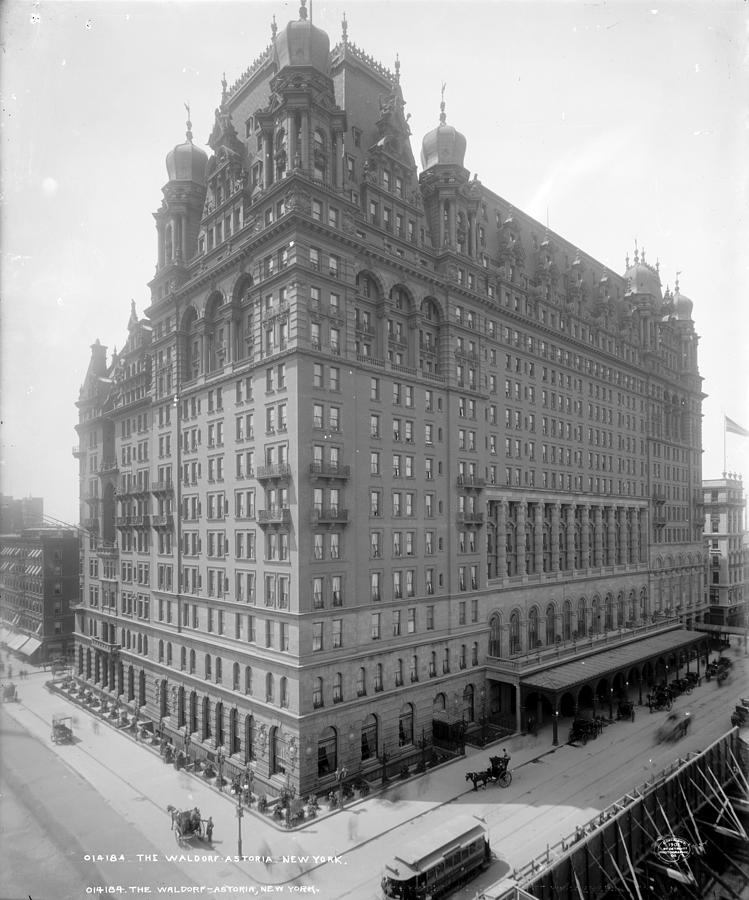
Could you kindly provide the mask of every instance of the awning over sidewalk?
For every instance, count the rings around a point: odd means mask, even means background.
[[[8,648],[15,651],[28,639],[28,635],[22,634],[15,634],[9,639],[8,644]]]
[[[572,661],[559,664],[539,672],[521,677],[521,686],[551,693],[564,691],[573,687],[607,675],[615,671],[625,669],[657,656],[669,654],[705,640],[704,634],[679,630],[674,630],[651,636],[639,641],[614,647],[602,647],[601,652]]]
[[[34,637],[29,637],[18,649],[19,652],[26,656],[31,657],[41,646],[42,642]]]

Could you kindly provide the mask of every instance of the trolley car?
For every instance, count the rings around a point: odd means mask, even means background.
[[[487,831],[474,817],[462,816],[428,834],[403,848],[386,867],[381,883],[384,898],[403,900],[425,900],[444,896],[474,876],[488,865],[491,859],[491,852]]]

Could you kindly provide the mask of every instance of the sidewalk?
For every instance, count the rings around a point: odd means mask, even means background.
[[[467,770],[487,768],[489,757],[506,747],[512,758],[511,771],[517,776],[518,769],[552,751],[550,729],[543,729],[538,737],[519,735],[480,750],[467,746],[467,755],[404,781],[392,779],[385,789],[349,803],[341,810],[321,813],[290,831],[260,813],[245,809],[242,824],[244,858],[241,866],[224,858],[238,854],[236,804],[232,794],[220,793],[200,778],[165,764],[156,750],[139,742],[58,694],[50,693],[45,684],[51,674],[28,667],[29,678],[17,682],[20,702],[4,704],[7,712],[96,788],[149,842],[142,851],[204,856],[213,852],[222,858],[220,867],[213,860],[189,865],[189,875],[200,883],[246,883],[247,879],[266,884],[289,884],[334,856],[343,857],[396,828],[474,790],[464,777]],[[171,831],[167,805],[179,808],[199,807],[203,818],[214,818],[213,845],[196,840],[180,849]],[[74,716],[75,745],[55,745],[50,741],[52,714]],[[267,856],[279,863],[283,855],[312,858],[294,868],[269,864]],[[493,793],[478,792],[477,800],[501,803],[502,788]],[[102,846],[91,851],[111,854],[116,848]]]

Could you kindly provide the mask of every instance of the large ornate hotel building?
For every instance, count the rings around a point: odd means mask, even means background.
[[[357,773],[415,750],[440,723],[501,721],[523,726],[522,662],[657,631],[663,623],[697,624],[706,608],[701,465],[701,382],[690,300],[662,289],[658,272],[638,251],[620,276],[495,195],[465,168],[466,140],[446,119],[444,101],[438,125],[424,137],[418,173],[399,78],[348,41],[346,24],[338,46],[308,20],[304,7],[237,82],[224,86],[206,153],[188,137],[166,155],[168,179],[156,213],[157,259],[148,310],[130,315],[126,343],[110,357],[97,341],[77,404],[82,522],[87,529],[82,596],[77,615],[77,674],[205,753],[221,750],[230,765],[252,764],[256,779],[271,790],[287,778],[302,791],[323,788],[343,768]],[[542,719],[577,705],[577,695],[534,705]]]

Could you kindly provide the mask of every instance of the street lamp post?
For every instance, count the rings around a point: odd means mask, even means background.
[[[481,724],[481,738],[482,746],[484,745],[486,738],[486,689],[482,686],[480,691],[481,707],[480,726]]]
[[[217,785],[220,792],[223,790],[223,777],[224,755],[224,750],[220,745],[217,749]]]
[[[610,687],[609,692],[609,720],[612,721],[613,719],[613,687]]]
[[[237,797],[237,805],[236,812],[238,828],[237,849],[238,856],[241,858],[243,854],[242,851],[242,833],[241,826],[243,815],[243,810],[241,796],[240,792]]]
[[[427,744],[425,736],[425,731],[426,730],[422,729],[422,735],[418,745],[421,752],[421,768],[424,772],[426,768],[426,748]]]
[[[343,808],[343,783],[348,775],[348,769],[344,766],[337,769],[334,774],[338,785],[339,801],[339,807]]]

